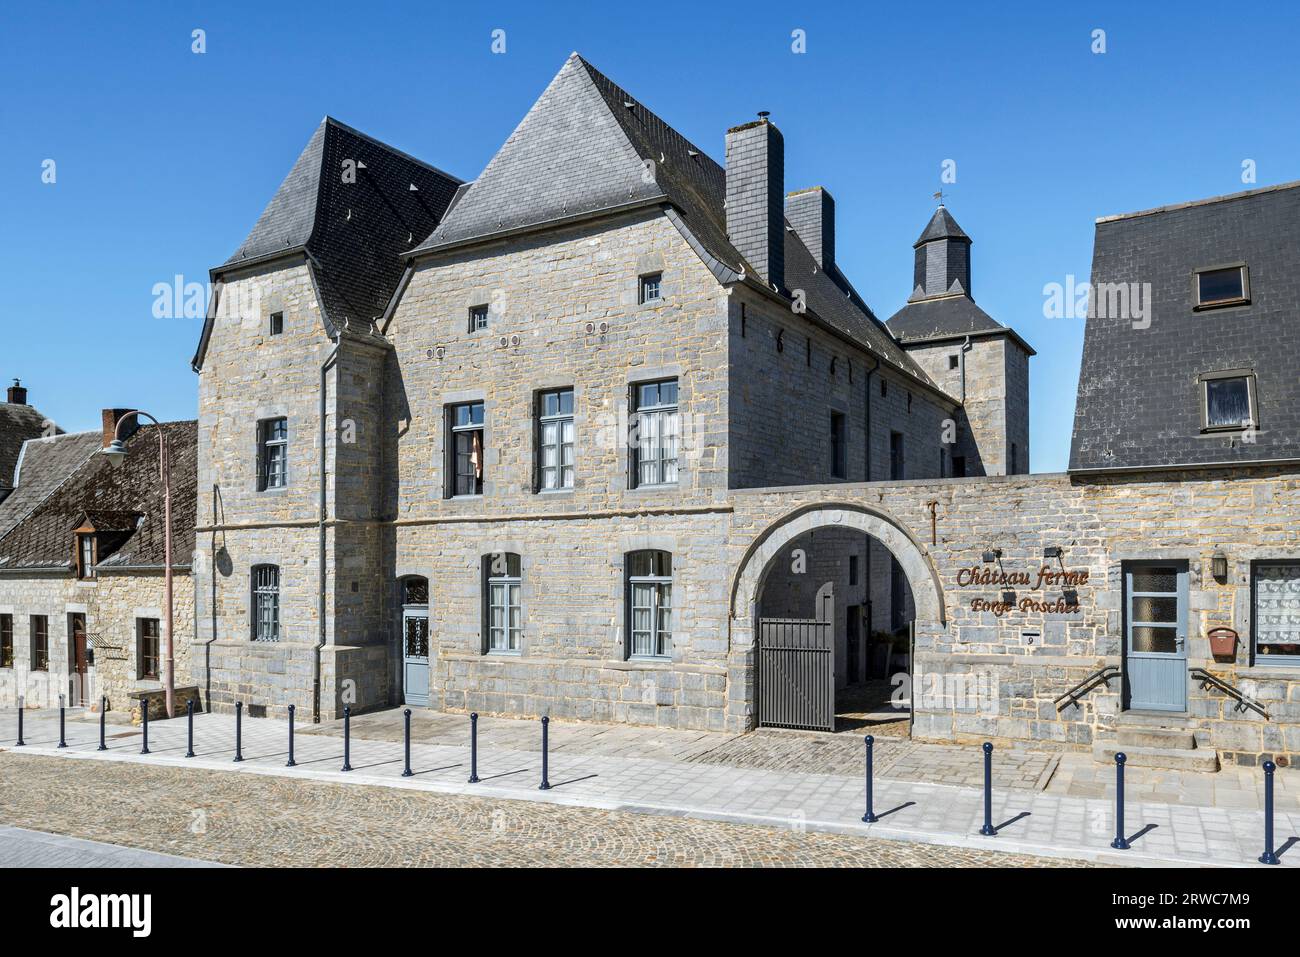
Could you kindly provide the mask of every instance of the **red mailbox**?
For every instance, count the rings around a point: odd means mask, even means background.
[[[1235,630],[1227,627],[1219,627],[1211,630],[1208,634],[1211,653],[1215,658],[1235,658],[1236,646],[1239,635]]]

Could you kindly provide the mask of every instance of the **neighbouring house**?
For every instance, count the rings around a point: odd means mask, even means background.
[[[28,707],[57,707],[60,701],[98,708],[103,698],[113,711],[135,707],[132,697],[162,689],[165,641],[163,497],[159,474],[159,426],[134,427],[134,417],[122,426],[128,452],[122,465],[115,468],[98,452],[110,442],[123,410],[104,410],[102,431],[27,438],[18,448],[11,492],[0,505],[0,700],[12,707],[20,696]],[[171,455],[175,654],[177,685],[187,684],[193,631],[193,590],[190,567],[194,543],[196,450],[194,422],[173,422],[160,426]]]

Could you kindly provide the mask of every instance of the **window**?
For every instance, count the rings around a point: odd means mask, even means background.
[[[287,445],[288,439],[287,418],[276,418],[259,422],[258,448],[259,456],[259,489],[263,490],[286,487],[287,483]]]
[[[1252,622],[1255,662],[1261,664],[1300,664],[1300,559],[1259,561],[1252,563]]]
[[[887,384],[886,380],[882,377],[880,381],[880,393],[881,397],[887,397]]]
[[[158,679],[160,672],[160,623],[158,619],[140,617],[137,621],[138,675],[140,679]]]
[[[275,312],[270,315],[269,322],[269,334],[272,336],[277,336],[282,334],[284,330],[284,319],[283,312]]]
[[[0,668],[12,668],[14,664],[13,619],[12,614],[0,614]]]
[[[1249,302],[1249,289],[1248,272],[1244,263],[1222,268],[1200,270],[1195,273],[1195,287],[1197,308],[1204,308],[1245,303]]]
[[[644,304],[658,302],[661,298],[662,273],[654,273],[641,276],[639,283],[639,303]]]
[[[848,584],[855,587],[858,583],[859,567],[859,555],[849,555],[848,576]]]
[[[518,653],[521,649],[522,626],[521,587],[521,561],[518,554],[499,552],[483,557],[486,614],[485,629],[485,652],[490,653]]]
[[[948,355],[948,370],[956,370],[959,366],[959,358],[958,354]]]
[[[468,331],[471,333],[488,328],[489,314],[489,307],[485,304],[469,306],[468,317]]]
[[[1203,389],[1202,402],[1202,429],[1206,431],[1247,429],[1258,425],[1255,407],[1255,382],[1253,374],[1244,370],[1233,370],[1226,372],[1205,374],[1200,377]]]
[[[902,433],[896,432],[890,432],[890,480],[902,480],[904,476],[904,437]]]
[[[635,440],[632,449],[634,487],[649,487],[674,484],[678,481],[678,445],[679,429],[678,384],[676,379],[633,385],[633,401]]]
[[[30,619],[31,645],[31,671],[49,671],[49,663],[48,617],[43,615],[32,615]]]
[[[954,455],[952,458],[952,477],[965,477],[966,473],[966,461],[965,456]]]
[[[939,466],[938,477],[942,478],[946,476],[948,465],[948,454],[946,449],[941,447],[939,450]]]
[[[1018,465],[1018,445],[1014,442],[1010,444],[1010,455],[1009,459],[1010,463],[1008,471],[1008,474],[1018,474],[1019,470]]]
[[[84,580],[94,578],[95,574],[94,568],[95,562],[95,537],[90,534],[78,534],[77,539],[77,577]]]
[[[846,418],[844,414],[839,412],[830,412],[831,469],[831,475],[836,478],[845,478],[847,473],[846,460]]]
[[[540,393],[537,400],[538,418],[538,465],[539,479],[538,488],[543,491],[574,488],[575,440],[573,410],[574,394],[571,388]]]
[[[646,550],[629,553],[626,560],[628,596],[628,632],[630,636],[629,657],[669,657],[671,653],[672,625],[672,557],[670,552]]]
[[[252,569],[253,597],[253,641],[275,642],[280,640],[280,571],[277,565],[258,565]]]
[[[446,492],[447,497],[478,495],[483,494],[485,434],[485,414],[484,403],[480,401],[449,406],[447,410],[447,422],[450,438],[448,457],[448,470],[449,480]]]

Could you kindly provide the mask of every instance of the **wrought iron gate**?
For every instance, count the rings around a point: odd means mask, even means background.
[[[757,691],[759,726],[834,731],[835,709],[833,622],[801,619],[759,619]]]

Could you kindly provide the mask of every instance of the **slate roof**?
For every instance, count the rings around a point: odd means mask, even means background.
[[[1272,187],[1097,221],[1091,279],[1095,291],[1101,283],[1150,284],[1150,311],[1145,317],[1104,315],[1113,309],[1098,306],[1103,297],[1094,293],[1086,326],[1070,460],[1071,471],[1119,469],[1300,459],[1300,274],[1300,181]],[[1201,373],[1247,368],[1255,373],[1258,402],[1258,431],[1251,443],[1238,433],[1202,434]],[[1196,311],[1192,306],[1195,270],[1240,262],[1249,267],[1249,305]]]
[[[573,53],[479,177],[464,192],[431,235],[409,253],[418,256],[548,224],[554,224],[628,206],[659,204],[721,283],[759,274],[728,241],[725,214],[726,176],[724,168],[580,56]],[[787,222],[785,260],[785,286],[804,289],[810,311],[924,383],[933,383],[899,346],[838,269],[824,272]]]
[[[917,247],[925,243],[940,239],[970,240],[970,238],[961,228],[944,205],[940,205],[922,233],[913,245]]]
[[[13,477],[21,448],[26,441],[43,435],[47,419],[31,405],[20,403],[0,402],[0,493],[14,486]]]
[[[86,433],[62,434],[45,438],[30,439],[22,446],[15,475],[17,486],[0,504],[0,539],[75,473],[84,462],[101,447],[102,435],[99,431]]]
[[[0,571],[23,569],[72,569],[75,531],[91,517],[104,521],[112,533],[100,542],[100,568],[161,568],[164,562],[163,493],[158,478],[158,426],[143,426],[126,441],[128,455],[121,466],[115,468],[101,455],[89,454],[13,526],[0,535]],[[171,458],[173,566],[189,566],[194,548],[197,505],[197,429],[194,421],[164,423]],[[29,479],[47,486],[54,485],[57,468],[73,458],[57,458],[46,448],[24,466],[22,490]],[[84,438],[92,438],[97,452],[102,436],[96,432],[51,442],[85,449]],[[139,523],[129,522],[123,512],[144,516]],[[39,475],[27,472],[28,465],[39,465]]]
[[[320,296],[327,333],[333,336],[345,323],[366,324],[382,314],[397,288],[405,266],[400,255],[435,228],[462,181],[327,116],[321,123],[242,244],[226,262],[212,271],[214,280],[230,270],[293,251],[306,251]],[[215,319],[208,317],[192,364],[200,369]],[[344,182],[344,162],[357,161],[355,182]]]

